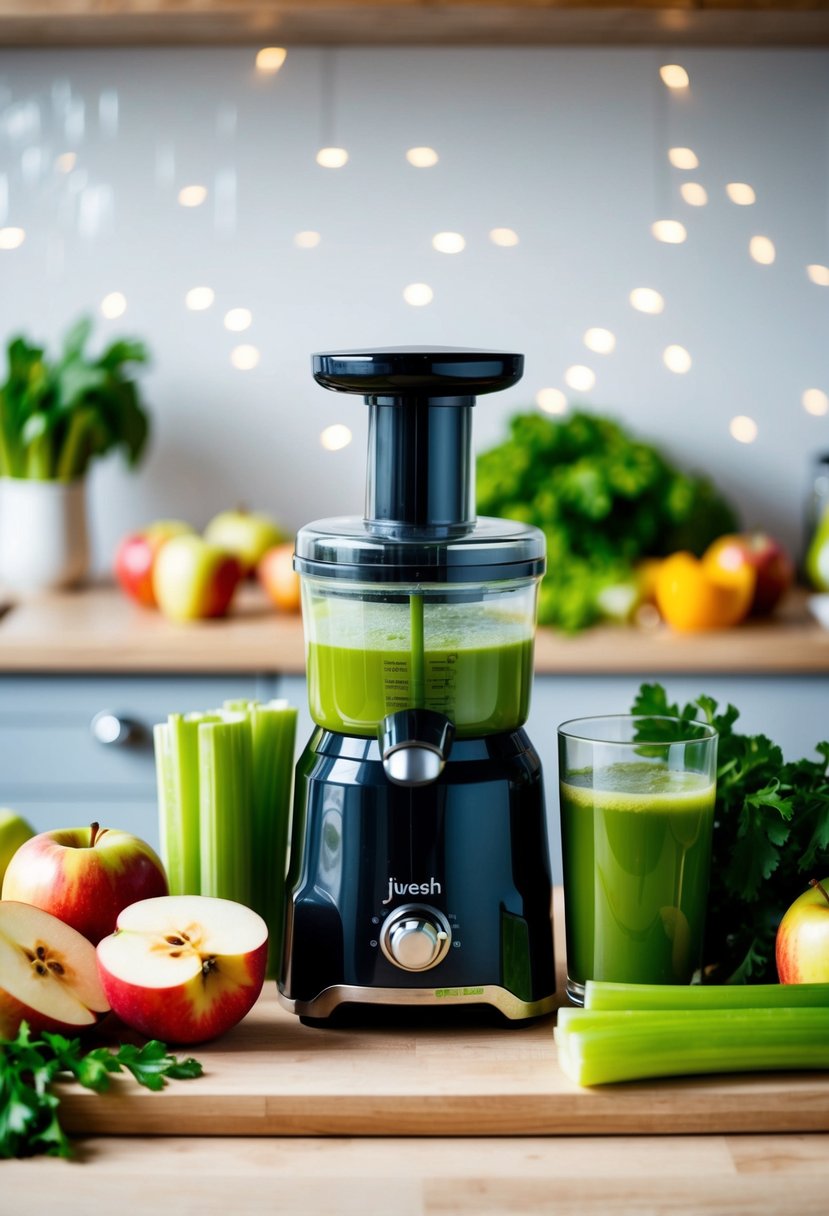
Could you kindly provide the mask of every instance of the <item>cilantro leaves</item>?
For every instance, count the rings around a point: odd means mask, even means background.
[[[69,1074],[81,1085],[101,1094],[110,1086],[109,1074],[128,1070],[138,1083],[155,1092],[166,1085],[165,1078],[186,1079],[201,1076],[203,1066],[193,1058],[180,1060],[169,1054],[164,1043],[152,1039],[141,1048],[126,1043],[114,1051],[101,1046],[83,1054],[80,1041],[44,1031],[40,1039],[33,1039],[28,1023],[22,1022],[15,1040],[0,1040],[0,1158],[45,1154],[66,1157],[72,1156],[71,1145],[58,1120],[59,1098],[52,1091],[52,1084],[58,1076]]]
[[[632,707],[633,714],[673,718],[675,722],[659,722],[660,731],[679,739],[692,721],[706,721],[719,732],[717,790],[710,889],[704,953],[704,979],[709,982],[775,982],[774,949],[777,925],[792,901],[807,888],[809,877],[829,874],[829,741],[816,744],[818,758],[785,762],[780,748],[764,735],[746,736],[733,729],[740,713],[732,704],[722,711],[715,700],[704,695],[683,707],[669,702],[665,689],[659,684],[642,684]]]

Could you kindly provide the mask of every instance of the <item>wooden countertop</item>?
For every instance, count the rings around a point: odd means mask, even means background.
[[[139,608],[110,586],[56,594],[11,605],[0,618],[0,673],[172,673],[181,674],[256,673],[305,674],[301,620],[271,611],[257,587],[248,586],[238,596],[230,618],[175,626],[156,612]],[[569,638],[544,629],[538,631],[535,666],[537,674],[633,674],[645,677],[692,672],[696,674],[829,674],[829,632],[817,625],[807,613],[804,593],[792,593],[780,613],[770,620],[748,623],[733,629],[693,635],[676,635],[663,626],[653,630],[603,626]]]
[[[829,1182],[829,1136],[811,1135],[658,1137],[368,1138],[296,1138],[90,1137],[80,1142],[76,1161],[39,1158],[1,1163],[0,1211],[6,1216],[40,1216],[53,1211],[65,1216],[155,1216],[167,1212],[220,1216],[284,1213],[291,1216],[547,1216],[776,1216],[823,1211]]]
[[[248,1019],[218,1043],[192,1049],[206,1066],[199,1081],[172,1083],[161,1096],[118,1084],[104,1098],[72,1087],[62,1114],[77,1136],[75,1162],[42,1158],[2,1163],[1,1216],[40,1216],[58,1201],[62,1214],[92,1216],[120,1210],[139,1216],[169,1209],[204,1214],[306,1213],[310,1216],[572,1216],[648,1216],[656,1213],[767,1216],[823,1208],[829,1178],[829,1138],[824,1132],[829,1114],[829,1079],[820,1074],[686,1079],[579,1090],[558,1075],[549,1017],[529,1028],[488,1030],[322,1030],[307,1028],[279,1010],[268,991]],[[563,1118],[542,1123],[538,1103],[545,1095],[564,1097]],[[557,889],[555,918],[559,989],[563,975],[563,908]],[[449,1106],[464,1094],[470,1097],[455,1126]],[[678,1118],[705,1135],[669,1134]],[[501,1084],[511,1072],[518,1085],[510,1091]],[[264,1058],[253,1059],[257,1045],[269,1048]],[[753,1135],[760,1126],[778,1130]],[[517,1099],[523,1086],[526,1108]]]

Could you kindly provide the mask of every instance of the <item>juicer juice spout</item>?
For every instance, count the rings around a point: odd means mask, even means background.
[[[414,787],[432,784],[440,777],[450,753],[455,734],[454,724],[440,712],[424,709],[405,709],[386,716],[378,728],[378,739],[384,768],[389,781],[396,785]]]

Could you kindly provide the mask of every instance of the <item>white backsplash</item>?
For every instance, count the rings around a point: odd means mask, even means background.
[[[808,280],[807,264],[829,264],[829,53],[824,51],[494,50],[291,50],[277,76],[256,73],[253,48],[132,50],[0,52],[0,224],[25,229],[23,245],[0,253],[0,336],[22,330],[51,343],[82,310],[99,312],[98,341],[123,332],[146,337],[155,358],[145,388],[155,421],[151,454],[135,477],[114,458],[95,473],[93,495],[97,563],[105,567],[119,534],[157,516],[182,515],[201,525],[215,510],[240,501],[276,512],[290,528],[320,515],[360,512],[363,497],[365,409],[316,387],[308,370],[311,350],[402,343],[492,345],[527,353],[524,383],[476,409],[476,446],[496,443],[510,414],[548,386],[616,415],[693,467],[706,470],[741,504],[745,518],[797,546],[811,456],[829,445],[829,417],[807,414],[800,400],[809,387],[829,392],[829,290]],[[692,75],[689,92],[671,93],[658,81],[661,62],[681,61]],[[636,287],[654,287],[665,297],[664,313],[650,317],[631,308],[629,294]],[[689,238],[678,246],[655,241],[649,227],[658,217],[682,220]],[[334,453],[321,447],[320,431],[337,422],[352,428],[355,442]],[[564,371],[577,363],[595,371],[595,388],[581,395],[566,388]],[[582,344],[586,329],[599,326],[616,335],[613,354],[594,354]],[[333,171],[314,163],[320,145],[345,146],[349,164]],[[663,350],[674,343],[691,353],[691,369],[681,376],[664,367]],[[775,242],[774,265],[761,266],[749,257],[749,239],[758,234]],[[451,256],[432,249],[432,237],[443,230],[463,234],[466,249]],[[757,422],[756,442],[736,443],[728,426],[740,414]],[[435,297],[425,308],[406,304],[402,291],[413,282],[429,284]],[[439,152],[434,168],[412,168],[405,150],[425,144]],[[750,183],[757,204],[737,207],[725,195],[728,182]],[[700,165],[691,172],[670,167],[667,150],[693,148]],[[216,293],[212,308],[189,312],[184,296],[201,285]],[[238,345],[255,346],[260,360],[252,370],[236,370],[230,354]],[[237,307],[250,310],[253,323],[243,332],[227,332],[222,319]],[[704,185],[709,204],[690,207],[678,191],[686,180]],[[101,301],[122,292],[127,310],[114,321],[100,318]],[[207,188],[203,205],[184,208],[177,196],[189,184]],[[498,226],[515,230],[519,244],[498,248],[488,236]],[[293,238],[307,230],[321,234],[317,247],[299,248]]]

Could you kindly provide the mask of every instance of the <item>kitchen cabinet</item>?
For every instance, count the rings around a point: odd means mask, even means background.
[[[244,587],[230,619],[181,627],[141,609],[108,586],[55,595],[9,607],[0,618],[0,800],[27,815],[38,829],[99,819],[158,844],[155,779],[150,730],[170,712],[204,709],[237,697],[285,697],[299,707],[297,747],[304,745],[312,726],[306,703],[302,628],[299,618],[280,616],[268,608],[256,587]],[[805,755],[829,729],[829,634],[808,618],[802,596],[794,595],[779,618],[713,634],[679,637],[664,629],[651,633],[621,628],[601,628],[569,639],[541,629],[536,644],[536,674],[528,730],[545,766],[554,874],[560,881],[558,817],[554,794],[557,769],[556,726],[568,718],[628,710],[642,680],[662,680],[675,700],[691,700],[703,691],[739,707],[744,730],[765,733],[781,743],[787,758]],[[104,710],[136,724],[124,742],[101,744],[91,733],[93,718]]]
[[[0,45],[263,44],[276,41],[281,45],[569,45],[573,44],[755,46],[826,45],[829,41],[829,11],[824,0],[690,0],[439,0],[140,0],[114,4],[92,0],[0,0]]]

